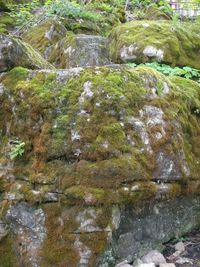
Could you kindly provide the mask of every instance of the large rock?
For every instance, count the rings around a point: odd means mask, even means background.
[[[114,62],[125,62],[123,63],[131,62],[142,63],[155,61],[162,62],[174,65],[185,66],[187,65],[196,68],[200,68],[200,33],[198,24],[189,24],[185,23],[179,24],[180,23],[175,24],[169,21],[135,21],[120,25],[113,30],[110,36],[110,51],[111,57]]]
[[[58,266],[112,266],[127,259],[128,263],[152,250],[160,249],[162,242],[184,233],[197,226],[200,218],[199,199],[195,194],[199,192],[200,152],[199,147],[200,126],[199,122],[200,94],[200,86],[195,82],[180,78],[167,78],[154,70],[142,67],[134,69],[117,66],[111,68],[105,67],[63,70],[30,70],[18,67],[0,77],[0,125],[1,131],[0,156],[1,178],[4,182],[0,203],[3,214],[8,214],[7,218],[14,235],[25,247],[36,248],[18,256],[20,249],[10,234],[11,242],[3,247],[11,253],[14,261],[21,261],[23,266]],[[34,236],[38,239],[37,230],[46,234],[36,247]],[[42,231],[36,218],[37,212],[42,215]],[[25,142],[24,151],[19,151],[16,144]],[[12,150],[18,153],[14,160],[9,159]],[[7,254],[0,250],[0,257],[6,260]],[[19,233],[28,238],[21,241]],[[16,204],[24,201],[28,204]],[[33,220],[33,229],[29,226]],[[36,204],[38,208],[31,207]]]
[[[30,45],[23,42],[19,39],[2,34],[0,36],[0,72],[4,72],[9,70],[17,66],[21,66],[32,69],[53,69],[53,66],[44,59],[38,52],[33,49]]]

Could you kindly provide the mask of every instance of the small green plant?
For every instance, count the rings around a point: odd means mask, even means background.
[[[9,155],[11,159],[12,160],[19,156],[22,156],[24,154],[25,150],[25,142],[19,141],[20,140],[15,140],[13,143],[13,145],[9,154]]]
[[[178,76],[183,77],[187,79],[194,79],[200,82],[200,71],[194,68],[192,68],[187,66],[180,68],[182,67],[174,67],[174,68],[168,65],[164,64],[160,64],[156,62],[153,62],[151,63],[140,64],[138,65],[134,63],[127,64],[131,67],[143,66],[147,66],[152,68],[168,76]]]

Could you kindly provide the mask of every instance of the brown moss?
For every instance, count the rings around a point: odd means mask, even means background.
[[[2,240],[1,239],[0,246],[0,259],[1,257],[0,263],[0,267],[16,267],[20,266],[16,263],[18,262],[14,254],[13,242],[12,238],[7,237]]]
[[[55,266],[63,267],[67,265],[68,266],[76,266],[79,259],[79,255],[74,246],[75,236],[72,232],[76,227],[76,223],[73,217],[73,210],[70,215],[70,210],[66,210],[66,214],[59,204],[52,204],[50,205],[45,205],[44,208],[46,216],[46,220],[47,236],[43,244],[43,247],[41,251],[41,262],[42,266],[54,267]]]

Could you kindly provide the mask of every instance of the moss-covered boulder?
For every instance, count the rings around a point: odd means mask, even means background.
[[[198,83],[181,78],[168,78],[150,68],[142,67],[131,69],[126,67],[114,66],[116,67],[78,68],[67,70],[29,70],[21,67],[15,68],[0,77],[0,133],[1,137],[0,150],[0,178],[4,181],[0,204],[2,218],[6,217],[9,228],[15,237],[13,241],[11,234],[7,237],[9,241],[4,250],[0,250],[0,257],[27,266],[77,266],[81,264],[88,267],[101,266],[99,262],[113,262],[108,266],[114,266],[116,259],[128,258],[132,260],[136,254],[140,255],[149,248],[161,247],[161,243],[198,225],[200,215],[197,194],[200,188],[200,152],[199,147],[200,126],[199,122],[200,98],[200,87]],[[154,229],[155,237],[149,240],[148,229]],[[164,221],[167,211],[171,212],[167,222],[172,227],[168,227]],[[123,219],[125,213],[130,223],[126,228]],[[193,220],[184,219],[189,209]],[[187,201],[178,197],[188,195],[193,197]],[[108,237],[112,242],[108,251]],[[154,219],[155,217],[159,227],[155,228]],[[125,250],[126,239],[130,246]],[[10,251],[9,255],[5,255],[3,251]],[[134,247],[134,256],[130,251]],[[27,230],[29,223],[32,230]],[[38,236],[38,243],[33,237]],[[163,229],[167,231],[163,237]],[[140,231],[135,231],[140,225]],[[150,218],[150,210],[153,214]]]
[[[134,21],[119,26],[113,30],[110,36],[110,55],[114,62],[133,62],[140,63],[156,61],[174,65],[184,66],[186,65],[197,68],[200,68],[200,37],[199,26],[198,24],[182,23],[175,23],[168,21]]]
[[[30,45],[23,42],[19,39],[4,34],[0,34],[0,72],[4,72],[13,68],[17,66],[21,66],[32,69],[53,69],[53,66],[44,59],[38,52],[33,49]]]
[[[24,34],[22,38],[26,42],[39,51],[44,57],[44,58],[48,59],[50,53],[53,46],[57,44],[57,42],[64,38],[67,34],[67,31],[60,21],[56,21],[55,19],[49,19],[35,26],[29,31]]]

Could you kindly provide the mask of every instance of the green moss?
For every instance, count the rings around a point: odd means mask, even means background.
[[[26,69],[22,67],[19,67],[15,68],[9,72],[9,76],[8,74],[4,80],[4,83],[6,87],[11,88],[15,88],[18,82],[26,80],[27,77],[29,73],[29,70]]]
[[[16,259],[14,255],[14,248],[12,246],[12,239],[8,238],[4,238],[0,243],[0,256],[1,260],[0,261],[0,267],[17,267],[18,265]]]
[[[79,257],[78,252],[74,249],[74,244],[76,237],[71,232],[76,229],[77,225],[74,214],[75,211],[69,209],[65,212],[61,206],[57,204],[53,204],[49,205],[48,204],[44,206],[46,217],[47,238],[44,240],[43,247],[41,251],[41,262],[42,266],[46,267],[64,265],[75,266],[78,261]]]

